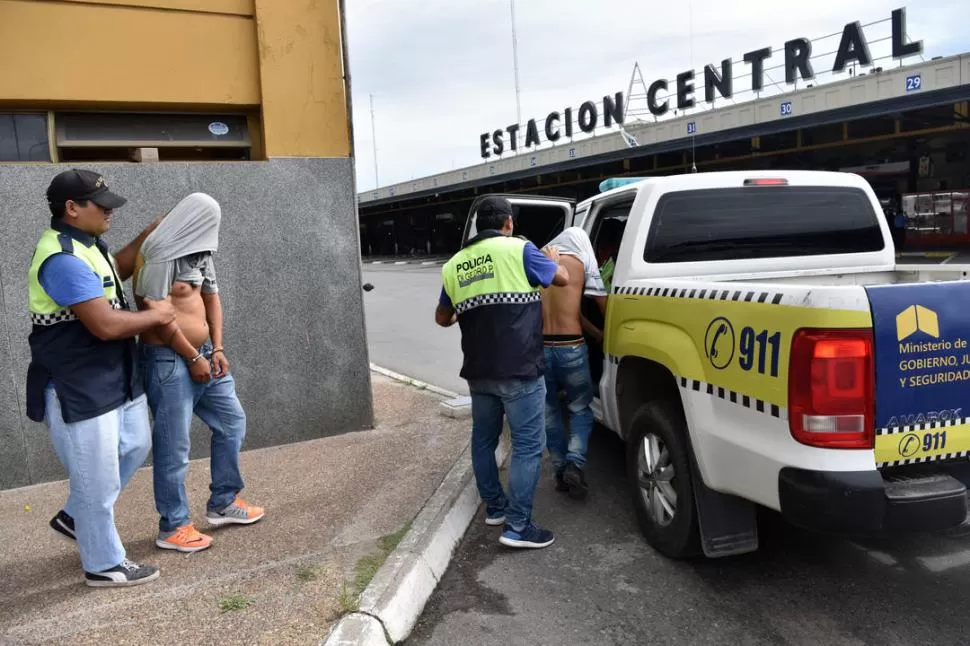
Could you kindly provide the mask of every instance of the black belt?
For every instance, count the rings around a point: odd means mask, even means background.
[[[543,335],[543,344],[548,347],[569,346],[585,345],[585,340],[583,336],[571,335]]]

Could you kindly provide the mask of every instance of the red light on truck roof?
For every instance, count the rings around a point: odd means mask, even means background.
[[[757,179],[745,179],[743,183],[746,186],[772,186],[787,185],[788,183],[786,179],[780,178],[759,178]]]

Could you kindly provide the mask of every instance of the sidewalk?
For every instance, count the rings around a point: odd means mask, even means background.
[[[203,517],[208,485],[208,461],[193,461],[187,484],[196,526],[215,538],[211,549],[187,556],[154,548],[157,520],[152,499],[150,469],[139,470],[115,506],[118,526],[130,558],[160,566],[160,580],[130,589],[97,590],[85,586],[75,546],[46,525],[66,499],[66,481],[0,492],[0,545],[0,644],[170,644],[179,642],[233,644],[318,644],[338,617],[354,608],[359,593],[467,446],[471,421],[442,417],[438,407],[443,398],[372,373],[377,429],[291,445],[245,452],[242,458],[247,485],[242,497],[267,509],[266,518],[252,526],[208,530]]]

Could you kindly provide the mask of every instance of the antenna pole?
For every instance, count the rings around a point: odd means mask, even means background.
[[[377,147],[375,119],[373,94],[370,94],[370,103],[372,126],[372,138],[374,153],[374,155],[375,188],[380,188],[378,169]]]
[[[692,1],[688,0],[689,18],[689,28],[690,58],[692,71],[694,69],[694,39],[693,20]],[[697,173],[696,160],[696,127],[695,132],[691,134],[691,173]]]
[[[522,123],[520,95],[519,68],[517,52],[517,39],[515,13],[515,0],[510,0],[511,21],[512,33],[512,45],[514,72],[515,93],[516,103],[517,125]]]

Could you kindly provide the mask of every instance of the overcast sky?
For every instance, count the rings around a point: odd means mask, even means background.
[[[480,163],[479,135],[516,123],[510,0],[346,0],[358,185],[360,192],[375,188],[374,148],[369,95],[373,94],[380,187]],[[702,67],[764,47],[782,47],[786,40],[801,37],[813,39],[839,32],[847,22],[886,22],[865,29],[868,41],[891,36],[890,16],[905,0],[820,0],[774,3],[763,0],[693,0],[636,2],[632,0],[515,0],[522,120],[543,119],[551,111],[578,106],[587,99],[601,104],[603,96],[627,91],[635,61],[640,63],[646,84],[660,78],[674,79],[679,72]],[[924,41],[924,58],[970,52],[967,0],[920,0],[907,5],[907,30],[911,39]],[[830,73],[832,56],[813,62],[819,83],[834,79]],[[750,78],[735,81],[736,101],[749,100]],[[812,55],[838,49],[839,36],[817,44]],[[890,42],[869,44],[874,57],[890,55]],[[735,65],[734,77],[747,73],[747,65]],[[783,54],[775,54],[766,67],[783,61]],[[781,69],[771,76],[782,83],[785,75]],[[703,98],[702,71],[699,96]]]

